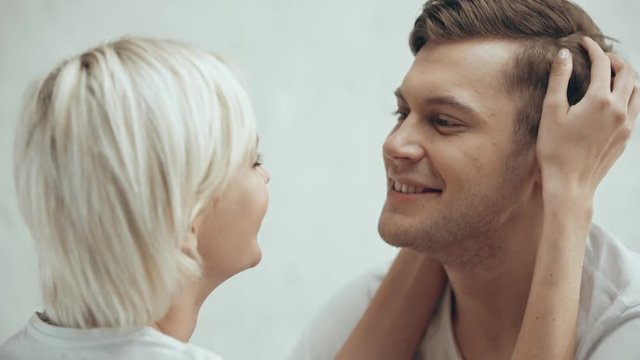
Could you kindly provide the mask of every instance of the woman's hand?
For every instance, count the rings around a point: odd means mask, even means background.
[[[590,85],[583,99],[573,106],[569,105],[566,94],[568,84],[572,71],[572,61],[570,52],[564,49],[554,63],[549,80],[547,95],[544,102],[538,137],[537,153],[542,179],[544,197],[552,197],[570,191],[591,200],[599,183],[622,152],[631,133],[640,109],[640,90],[635,84],[636,77],[633,68],[617,55],[604,53],[597,43],[586,36],[583,40],[583,46],[588,52],[592,64]],[[616,74],[613,78],[611,69]]]
[[[537,156],[541,174],[543,209],[543,228],[537,255],[527,307],[512,359],[573,359],[575,350],[575,335],[579,304],[581,276],[588,231],[591,223],[593,196],[597,186],[624,149],[640,110],[640,90],[635,85],[635,72],[624,60],[614,54],[605,54],[593,40],[585,37],[583,44],[592,62],[591,82],[584,98],[574,106],[570,106],[567,100],[567,89],[572,71],[572,61],[568,51],[562,51],[552,66],[547,93],[544,103],[537,145]],[[615,74],[613,80],[611,76],[612,69]]]

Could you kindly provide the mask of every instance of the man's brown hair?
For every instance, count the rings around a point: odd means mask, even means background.
[[[567,48],[573,55],[574,67],[567,94],[570,105],[575,104],[584,96],[590,81],[590,63],[587,52],[580,46],[580,41],[583,36],[588,36],[595,40],[605,51],[611,51],[611,45],[607,43],[606,38],[588,14],[576,4],[566,0],[429,0],[425,4],[421,15],[417,18],[410,36],[410,47],[415,56],[426,43],[480,38],[509,39],[520,43],[520,51],[514,58],[511,68],[506,70],[503,79],[506,91],[517,95],[520,102],[515,124],[516,139],[526,144],[536,137],[551,64],[560,49]]]

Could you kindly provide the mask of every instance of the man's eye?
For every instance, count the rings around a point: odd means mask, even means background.
[[[258,153],[256,156],[256,159],[253,165],[254,169],[256,167],[262,166],[263,164],[263,157],[264,157],[262,153]]]
[[[400,110],[397,110],[392,113],[392,115],[394,115],[396,117],[398,121],[403,121],[407,118],[408,114],[408,113],[405,112]]]
[[[431,120],[431,121],[434,125],[439,127],[454,128],[461,126],[455,122],[440,117],[436,117]]]

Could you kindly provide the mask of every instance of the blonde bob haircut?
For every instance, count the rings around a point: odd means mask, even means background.
[[[78,328],[107,327],[126,328],[146,326],[160,319],[184,284],[200,276],[201,264],[198,254],[185,250],[185,242],[194,241],[191,229],[194,220],[211,199],[223,192],[231,176],[239,166],[249,165],[257,144],[254,117],[247,93],[226,65],[214,55],[171,41],[127,37],[95,48],[63,62],[42,81],[27,98],[24,112],[16,134],[14,169],[19,208],[34,240],[39,260],[44,307],[47,317],[57,325]]]

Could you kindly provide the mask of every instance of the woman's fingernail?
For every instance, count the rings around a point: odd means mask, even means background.
[[[560,59],[565,60],[569,58],[571,54],[570,53],[568,49],[564,48],[559,51],[559,55],[558,55]]]

